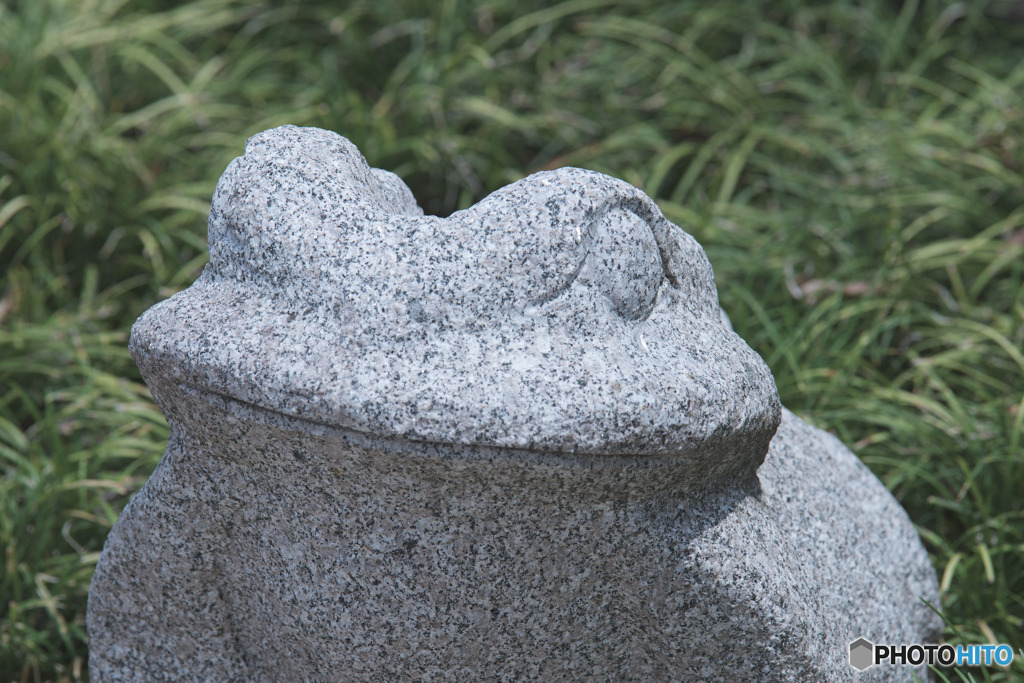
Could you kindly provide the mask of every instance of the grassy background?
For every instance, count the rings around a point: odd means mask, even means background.
[[[148,306],[191,283],[205,261],[205,216],[216,179],[250,134],[283,123],[320,126],[352,138],[372,164],[403,176],[428,212],[445,215],[532,171],[572,164],[612,174],[645,189],[667,214],[704,244],[714,266],[721,298],[738,331],[771,364],[784,404],[852,446],[907,508],[925,542],[940,578],[948,641],[1024,645],[1024,160],[1024,24],[1014,21],[1015,3],[754,1],[682,2],[571,0],[554,5],[538,2],[273,2],[121,0],[13,0],[0,5],[0,598],[0,675],[4,681],[87,679],[86,593],[99,550],[118,513],[159,460],[168,432],[126,350],[129,326]],[[1024,680],[1021,658],[1009,669],[945,671],[948,680]]]

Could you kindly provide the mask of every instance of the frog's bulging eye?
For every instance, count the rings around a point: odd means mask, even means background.
[[[649,224],[637,214],[624,208],[616,208],[609,211],[593,224],[593,245],[588,257],[591,262],[591,273],[595,283],[609,299],[618,314],[629,321],[647,317],[654,305],[658,289],[664,275],[658,246]]]

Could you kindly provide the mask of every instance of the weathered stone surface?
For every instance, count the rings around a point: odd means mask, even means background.
[[[194,286],[145,312],[132,330],[132,353],[173,431],[164,459],[110,533],[89,595],[90,669],[95,680],[186,680],[517,679],[854,680],[847,644],[862,636],[874,642],[928,642],[938,623],[919,597],[938,604],[934,572],[905,513],[872,474],[840,442],[782,410],[767,366],[729,327],[718,306],[711,268],[701,248],[637,188],[580,168],[535,174],[446,219],[423,216],[407,187],[393,174],[370,168],[351,142],[325,131],[284,127],[255,136],[221,178],[210,214],[210,264]],[[909,669],[873,667],[856,680],[909,680]]]

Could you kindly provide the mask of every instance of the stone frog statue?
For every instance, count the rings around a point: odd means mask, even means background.
[[[700,246],[637,188],[602,174],[571,168],[534,174],[447,218],[425,216],[396,175],[369,166],[352,142],[328,131],[287,126],[255,135],[220,178],[209,214],[210,262],[196,284],[145,312],[133,327],[130,350],[172,430],[163,461],[112,530],[98,564],[89,600],[90,670],[95,680],[602,679],[854,680],[848,645],[861,638],[880,643],[930,642],[940,622],[920,599],[937,604],[936,578],[906,513],[846,447],[781,408],[771,372],[723,320],[710,264]],[[910,680],[911,668],[875,666],[857,680]]]

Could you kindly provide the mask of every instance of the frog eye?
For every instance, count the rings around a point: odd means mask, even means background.
[[[628,321],[645,318],[653,308],[660,283],[665,276],[657,242],[648,222],[634,212],[619,206],[608,211],[591,225],[592,245],[589,254],[592,284],[597,287],[608,297],[617,313]]]

